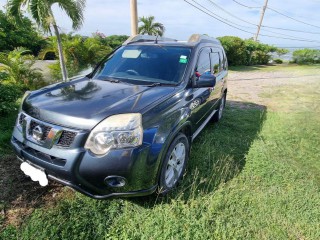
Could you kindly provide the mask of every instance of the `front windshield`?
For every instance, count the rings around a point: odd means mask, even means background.
[[[170,84],[176,84],[181,81],[183,75],[191,53],[191,49],[186,47],[168,46],[153,45],[151,46],[142,45],[138,46],[128,45],[119,49],[104,62],[99,67],[95,73],[94,78],[103,80],[114,79],[124,80],[131,83],[144,84],[144,82]]]

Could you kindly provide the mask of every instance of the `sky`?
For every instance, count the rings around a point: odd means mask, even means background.
[[[138,0],[138,17],[154,15],[156,21],[162,23],[166,28],[164,36],[181,40],[187,40],[191,34],[195,33],[206,34],[213,37],[226,36],[238,36],[242,38],[252,38],[257,31],[257,27],[265,0],[163,0],[153,1],[151,0]],[[262,25],[267,27],[261,27],[260,35],[258,39],[260,42],[270,44],[281,47],[315,47],[320,48],[320,19],[318,15],[320,11],[320,0],[269,0]],[[86,6],[84,14],[85,20],[81,29],[76,32],[82,35],[89,36],[98,31],[103,33],[107,36],[117,34],[121,34],[130,35],[130,0],[87,0]],[[65,14],[56,6],[54,6],[54,11],[58,24],[62,31],[67,33],[72,31],[71,23]],[[0,9],[3,10],[7,0],[0,0]],[[206,14],[186,2],[187,1],[213,16]],[[296,30],[297,31],[287,31],[275,28],[281,28]],[[295,19],[295,20],[285,17],[281,13]],[[312,32],[310,33],[297,32],[299,31]],[[291,40],[293,39],[299,39],[304,41]],[[262,35],[269,35],[270,37]]]

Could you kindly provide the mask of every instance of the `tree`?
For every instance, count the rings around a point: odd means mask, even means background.
[[[39,26],[46,32],[51,32],[51,27],[52,27],[57,38],[59,58],[61,67],[63,80],[66,81],[67,79],[67,71],[64,57],[63,52],[62,44],[58,27],[52,11],[52,5],[57,4],[63,10],[64,10],[72,22],[72,26],[75,30],[80,28],[83,22],[83,11],[85,7],[85,0],[26,0],[8,0],[7,8],[8,13],[21,23],[22,13],[21,15],[22,8],[27,7],[29,13]]]
[[[165,29],[164,25],[160,23],[156,22],[154,22],[155,17],[154,16],[151,16],[147,17],[140,17],[139,20],[142,24],[143,25],[139,26],[138,30],[140,34],[145,34],[159,36],[163,36]]]
[[[288,52],[289,54],[289,50],[288,49],[278,48],[276,51],[277,54],[279,58],[283,55],[287,54]]]
[[[65,58],[66,62],[66,66],[68,71],[69,77],[72,76],[78,75],[80,71],[94,66],[104,57],[112,51],[111,47],[110,47],[99,39],[101,38],[97,36],[91,37],[84,37],[80,35],[72,35],[72,33],[67,34],[62,34],[60,35],[63,47],[63,54]],[[52,36],[47,39],[47,45],[40,53],[38,58],[43,59],[50,53],[58,56],[57,48],[57,44],[56,37]],[[61,74],[59,67],[59,63],[56,63],[50,66],[52,78],[57,80]]]
[[[130,37],[126,35],[113,35],[106,37],[100,37],[96,35],[95,34],[94,37],[99,39],[102,43],[107,45],[114,49],[122,45],[124,41],[125,41]]]
[[[227,57],[229,66],[246,65],[247,63],[247,51],[245,43],[241,38],[233,36],[223,36],[225,37],[220,37],[218,38],[220,41],[225,50]]]
[[[18,47],[23,47],[32,51],[33,55],[37,55],[43,46],[44,46],[45,42],[43,38],[35,28],[30,20],[26,17],[22,17],[21,20],[23,26],[16,25],[8,15],[4,12],[0,10],[0,52],[6,52],[11,51]]]

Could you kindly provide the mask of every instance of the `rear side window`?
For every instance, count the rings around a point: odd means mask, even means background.
[[[227,59],[225,54],[223,50],[219,50],[219,52],[222,64],[222,68],[223,70],[227,70],[227,65],[228,67],[227,63]]]
[[[198,60],[197,65],[195,70],[197,78],[203,74],[207,74],[211,73],[210,62],[210,48],[203,48],[205,49],[201,50]]]
[[[214,74],[218,74],[222,69],[221,64],[220,56],[219,52],[212,52],[211,54],[210,52],[211,61],[212,71]]]

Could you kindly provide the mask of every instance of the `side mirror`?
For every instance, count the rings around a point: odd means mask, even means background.
[[[199,77],[199,78],[196,82],[196,87],[201,88],[209,87],[211,88],[215,86],[216,84],[216,77],[212,74],[204,74]]]

